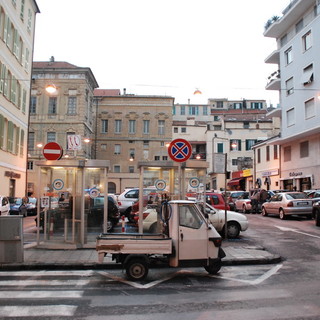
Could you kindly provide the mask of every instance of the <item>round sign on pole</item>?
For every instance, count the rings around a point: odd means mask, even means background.
[[[182,162],[187,161],[190,157],[192,153],[192,149],[191,145],[187,140],[183,139],[174,139],[170,144],[168,149],[168,153],[171,159],[177,162]]]
[[[63,149],[62,148],[58,143],[54,142],[50,142],[46,144],[43,149],[43,153],[44,157],[48,160],[58,160],[62,157],[63,153]]]
[[[159,179],[155,181],[155,186],[157,190],[161,191],[165,190],[166,186],[166,184],[165,180],[164,180]]]

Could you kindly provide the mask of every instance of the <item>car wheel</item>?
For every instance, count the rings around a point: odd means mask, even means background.
[[[280,209],[279,214],[280,219],[283,220],[286,218],[285,214],[283,209]]]
[[[268,214],[265,208],[263,206],[262,210],[262,214],[261,212],[262,216],[263,216],[267,217],[268,215]]]
[[[239,224],[233,221],[229,222],[228,221],[227,228],[227,234],[228,238],[229,238],[233,239],[238,237],[240,233],[240,228]]]
[[[246,205],[243,205],[242,213],[243,211],[243,213],[247,213]]]
[[[148,266],[147,262],[143,259],[130,259],[126,265],[126,273],[129,279],[135,281],[144,279],[147,276],[148,272]]]

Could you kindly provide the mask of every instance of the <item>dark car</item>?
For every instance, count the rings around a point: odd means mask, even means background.
[[[88,228],[95,229],[95,228],[99,229],[103,226],[104,204],[104,196],[93,198],[86,196],[85,199],[85,215],[87,226]],[[70,198],[64,201],[57,206],[48,210],[47,223],[49,223],[51,218],[53,218],[53,225],[54,231],[60,231],[64,229],[65,223],[65,219],[72,220],[72,213],[73,201],[71,196]],[[118,207],[116,202],[112,196],[108,196],[108,218],[107,231],[111,231],[114,227],[119,221],[120,216]],[[40,214],[40,227],[43,231],[44,223],[44,214],[43,210]],[[76,214],[80,214],[77,211]]]
[[[312,215],[315,220],[315,225],[319,227],[320,227],[320,201],[317,201],[313,203]]]
[[[37,213],[37,199],[35,198],[27,197],[23,198],[15,197],[14,198],[10,198],[10,215],[21,215],[25,216],[36,215]]]

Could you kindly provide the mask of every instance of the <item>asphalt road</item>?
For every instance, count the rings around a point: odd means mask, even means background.
[[[90,271],[48,271],[0,272],[0,319],[78,319],[153,320],[168,319],[187,320],[191,319],[212,320],[236,319],[241,320],[268,320],[273,319],[307,320],[320,318],[320,270],[319,266],[320,256],[320,228],[314,226],[314,221],[301,218],[293,218],[283,221],[278,218],[255,215],[248,215],[250,226],[248,230],[242,234],[238,241],[264,246],[272,252],[280,254],[284,259],[281,263],[274,265],[264,265],[223,267],[218,276],[210,276],[202,269],[181,269],[173,273],[160,269],[152,270],[146,283],[131,283],[118,276],[118,271]]]

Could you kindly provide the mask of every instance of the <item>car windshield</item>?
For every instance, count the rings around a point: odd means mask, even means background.
[[[285,194],[287,199],[289,200],[294,199],[304,199],[308,198],[306,194],[302,192],[298,192],[300,193],[287,193]]]
[[[18,198],[14,199],[14,204],[19,205],[22,203],[22,198]]]

